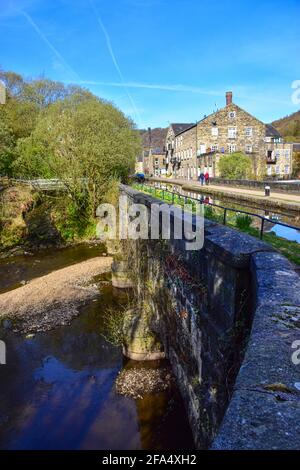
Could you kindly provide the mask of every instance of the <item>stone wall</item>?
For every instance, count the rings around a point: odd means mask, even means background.
[[[273,191],[286,193],[287,191],[290,193],[299,195],[300,191],[300,180],[296,183],[281,182],[277,182],[265,180],[266,181],[246,180],[230,180],[222,178],[212,178],[211,181],[212,184],[226,185],[254,189],[261,189],[263,190],[266,185],[270,186]]]
[[[249,236],[208,221],[205,224],[205,246],[199,251],[186,251],[183,240],[155,241],[139,240],[132,243],[131,267],[137,279],[138,300],[153,330],[161,339],[166,355],[170,361],[183,397],[197,448],[233,449],[258,448],[299,448],[300,398],[297,386],[299,371],[291,360],[293,340],[300,338],[299,276],[288,261],[267,245]],[[149,208],[152,202],[163,203],[149,196],[122,185],[121,192],[128,194],[133,202],[146,204]]]

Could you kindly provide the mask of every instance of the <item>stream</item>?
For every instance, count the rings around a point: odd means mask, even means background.
[[[126,450],[145,449],[149,450],[194,449],[193,441],[182,399],[175,385],[168,391],[148,394],[141,398],[135,399],[120,395],[116,392],[115,381],[122,368],[136,367],[157,368],[168,366],[167,360],[135,364],[124,358],[120,347],[114,346],[103,337],[103,313],[107,308],[120,309],[129,299],[124,293],[112,288],[108,274],[99,281],[99,297],[81,308],[81,314],[69,325],[57,328],[51,331],[26,337],[13,334],[9,329],[0,328],[0,339],[5,341],[7,354],[6,365],[0,365],[0,449],[63,449]],[[3,292],[19,287],[23,280],[29,280],[63,267],[99,255],[99,247],[90,247],[82,245],[41,254],[14,257],[0,261],[0,288]]]

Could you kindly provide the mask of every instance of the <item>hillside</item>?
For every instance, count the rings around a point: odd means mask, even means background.
[[[167,130],[167,128],[153,128],[155,129],[151,129],[151,147],[154,149],[158,148],[162,149],[164,147]],[[139,131],[141,133],[143,149],[148,150],[150,146],[150,134],[148,130],[143,129]]]
[[[272,124],[282,135],[285,139],[289,141],[300,142],[300,109],[299,111],[292,114],[281,119],[274,121]]]

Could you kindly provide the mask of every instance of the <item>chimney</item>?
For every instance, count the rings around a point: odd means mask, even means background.
[[[226,106],[230,105],[231,104],[232,104],[233,97],[233,93],[230,91],[228,92],[226,92]]]

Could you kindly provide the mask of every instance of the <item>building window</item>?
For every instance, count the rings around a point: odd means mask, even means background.
[[[228,130],[228,138],[232,138],[235,139],[236,137],[237,131],[236,127],[229,127]]]
[[[213,137],[218,137],[218,127],[214,127],[211,129],[211,133]]]
[[[285,151],[285,157],[288,161],[290,157],[290,150],[288,149],[286,150]]]
[[[290,173],[290,169],[289,165],[285,165],[284,170],[285,168],[285,174],[289,174]]]
[[[272,166],[267,166],[267,175],[270,176],[272,175]]]
[[[246,127],[245,130],[245,135],[248,137],[252,137],[253,133],[253,131],[252,127]]]
[[[251,154],[253,150],[253,149],[252,145],[246,145],[245,150],[247,154]]]
[[[275,168],[275,170],[276,174],[280,174],[280,167],[278,164]]]
[[[230,153],[234,153],[236,150],[236,145],[234,144],[229,144],[228,147],[228,152]]]
[[[155,160],[155,164],[156,166],[159,165],[159,161],[157,157]]]
[[[236,112],[234,111],[232,111],[228,113],[229,120],[230,119],[234,119],[236,116]]]
[[[217,152],[218,150],[218,145],[212,145],[211,148],[212,152]]]

